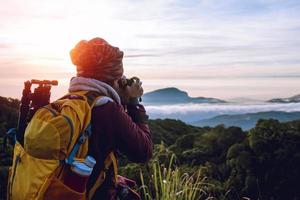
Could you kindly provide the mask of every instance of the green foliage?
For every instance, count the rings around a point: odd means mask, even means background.
[[[132,164],[124,157],[120,158],[120,174],[135,180],[141,186],[141,191],[144,195],[144,199],[198,199],[204,199],[210,197],[218,199],[240,199],[247,197],[254,199],[297,199],[300,195],[299,185],[300,175],[300,121],[281,123],[275,120],[259,120],[255,128],[246,133],[238,127],[230,127],[218,126],[214,128],[205,127],[201,128],[188,125],[178,120],[164,119],[166,120],[150,120],[149,124],[155,145],[152,160],[146,164]],[[4,145],[4,134],[9,128],[16,127],[18,114],[19,101],[15,99],[0,97],[0,199],[5,199],[5,194],[8,166],[11,165],[12,149],[10,145]]]
[[[300,121],[297,121],[285,123],[280,123],[276,120],[261,120],[254,129],[251,130],[249,134],[249,144],[256,157],[256,165],[254,168],[255,173],[257,176],[257,186],[260,190],[260,196],[263,198],[269,198],[271,197],[281,199],[292,199],[300,195],[299,187],[300,172],[299,174],[300,164]]]
[[[191,175],[187,173],[183,173],[179,168],[174,168],[172,167],[174,156],[174,154],[169,161],[169,165],[162,165],[158,160],[152,164],[151,177],[150,181],[147,183],[145,183],[143,173],[141,173],[141,183],[142,181],[141,192],[145,200],[150,200],[154,199],[163,200],[186,200],[207,199],[207,192],[205,191],[208,185],[205,181],[205,178],[202,177],[199,170],[195,173]]]
[[[178,147],[176,148],[183,149],[188,149],[193,148],[195,137],[195,135],[193,134],[186,134],[188,135],[184,135],[182,136],[176,140],[175,145]]]
[[[205,131],[205,129],[188,125],[183,122],[178,120],[168,119],[163,120],[159,119],[157,120],[149,120],[149,126],[151,127],[152,137],[154,143],[157,144],[161,143],[161,141],[168,145],[170,145],[174,144],[177,138],[191,133],[200,133]]]
[[[2,97],[0,95],[0,136],[2,133],[2,135],[10,128],[16,127],[17,123],[18,115],[19,104],[20,104],[19,100],[15,99]]]
[[[8,168],[12,163],[12,153],[13,149],[11,145],[4,143],[8,143],[6,139],[4,139],[7,130],[10,128],[16,127],[17,123],[18,115],[19,104],[19,100],[10,98],[0,97],[0,199],[6,199],[6,188],[8,176]]]
[[[158,160],[162,163],[167,160],[173,151],[176,157],[176,168],[180,171],[192,174],[199,170],[203,176],[207,177],[207,181],[211,184],[207,188],[207,193],[218,199],[242,199],[243,197],[254,199],[292,199],[300,195],[297,187],[300,174],[298,169],[300,168],[299,154],[300,140],[300,121],[284,123],[280,123],[274,120],[260,120],[255,128],[248,133],[243,131],[237,127],[230,127],[218,126],[214,128],[197,129],[189,128],[189,126],[174,120],[153,120],[150,124],[151,130],[154,126],[152,133],[155,138],[162,138],[162,141],[167,141],[167,138],[172,141],[161,144],[155,146],[154,154],[154,158],[148,165],[148,169],[141,167],[145,184],[152,180],[149,177],[153,160]],[[166,125],[176,125],[176,130],[183,130],[184,134],[177,133],[172,135],[173,129]],[[158,133],[160,129],[164,131]]]
[[[6,166],[0,166],[0,198],[1,200],[4,199],[2,200],[6,199],[6,192],[8,177],[8,168],[10,167]]]

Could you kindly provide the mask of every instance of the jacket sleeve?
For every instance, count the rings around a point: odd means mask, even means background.
[[[146,122],[147,116],[144,107],[140,105],[131,106],[127,107],[127,113],[122,106],[117,104],[113,102],[111,102],[105,105],[110,111],[111,116],[108,117],[113,125],[113,137],[116,142],[116,148],[128,157],[128,159],[134,162],[145,162],[152,157],[152,151],[153,147],[151,135],[150,130]]]

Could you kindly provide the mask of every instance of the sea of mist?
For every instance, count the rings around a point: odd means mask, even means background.
[[[236,114],[254,113],[258,112],[277,111],[293,112],[300,111],[300,103],[247,103],[249,104],[241,103],[234,103],[212,104],[194,104],[189,104],[165,105],[146,105],[147,114],[150,116],[150,119],[167,118],[178,119],[188,123],[194,122],[199,120],[211,118],[215,116],[227,114],[231,115]]]

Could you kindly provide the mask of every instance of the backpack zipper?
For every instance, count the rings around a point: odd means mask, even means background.
[[[13,169],[12,179],[11,180],[9,186],[9,193],[10,191],[9,196],[10,198],[12,195],[12,191],[15,178],[16,170],[16,169],[18,165],[18,164],[21,160],[20,153],[18,156],[17,154],[15,161],[15,165]]]

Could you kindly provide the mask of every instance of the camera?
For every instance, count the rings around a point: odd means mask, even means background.
[[[124,89],[128,86],[132,86],[131,85],[136,82],[140,82],[140,79],[137,77],[133,77],[129,79],[127,79],[124,75],[118,82],[120,88]]]

